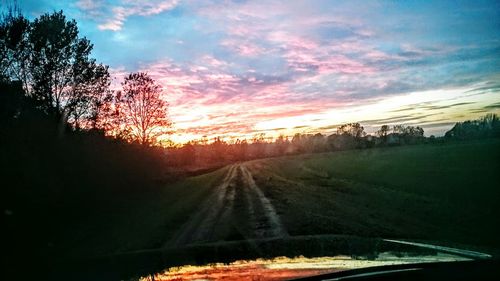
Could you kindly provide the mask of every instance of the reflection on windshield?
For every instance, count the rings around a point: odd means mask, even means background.
[[[218,263],[200,266],[188,265],[169,268],[162,272],[140,278],[140,281],[159,280],[254,280],[285,280],[289,279],[322,274],[357,268],[412,263],[433,262],[445,262],[470,260],[466,258],[449,254],[439,253],[435,255],[409,256],[401,255],[397,255],[393,253],[380,253],[376,259],[358,259],[347,256],[323,257],[308,258],[304,257],[286,258],[288,257],[279,257],[271,259],[242,260],[226,264]]]

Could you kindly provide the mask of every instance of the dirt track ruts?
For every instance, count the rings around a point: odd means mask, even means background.
[[[199,207],[195,213],[177,230],[173,238],[166,242],[165,247],[179,247],[191,244],[247,239],[278,237],[283,237],[288,235],[275,208],[255,182],[249,168],[242,164],[233,164],[228,169],[221,183],[216,186],[212,192]]]

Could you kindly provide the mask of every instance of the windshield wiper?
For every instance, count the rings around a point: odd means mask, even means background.
[[[294,280],[312,281],[321,280],[415,280],[496,280],[500,273],[500,261],[492,258],[492,255],[480,252],[442,246],[423,243],[389,239],[383,239],[383,241],[430,249],[472,259],[474,260],[467,260],[448,262],[431,262],[398,264],[361,268],[342,271],[295,279]]]
[[[453,254],[464,257],[474,259],[492,259],[492,255],[480,252],[461,249],[442,246],[422,243],[407,241],[396,240],[390,239],[383,239],[384,241],[402,244],[425,248],[436,250],[442,252]]]

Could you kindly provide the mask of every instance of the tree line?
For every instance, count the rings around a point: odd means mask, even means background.
[[[204,165],[204,163],[242,161],[259,158],[298,154],[335,151],[399,145],[424,143],[428,141],[424,136],[424,130],[420,127],[401,125],[390,126],[384,125],[373,135],[368,135],[360,123],[348,123],[339,126],[334,134],[326,135],[320,133],[310,134],[297,133],[292,136],[281,135],[275,139],[270,141],[262,134],[255,136],[252,140],[238,139],[232,143],[227,142],[218,137],[214,138],[210,144],[207,140],[191,141],[178,148],[167,149],[170,161],[182,165]]]
[[[0,19],[0,80],[4,85],[13,84],[22,86],[24,97],[32,101],[32,105],[55,119],[66,127],[75,130],[100,130],[106,134],[129,141],[144,144],[152,144],[162,135],[169,133],[168,128],[172,126],[167,114],[168,104],[161,98],[162,88],[145,72],[132,73],[125,77],[119,90],[112,90],[109,66],[97,62],[92,56],[93,44],[85,37],[80,37],[76,21],[67,19],[62,11],[44,14],[30,22],[18,9],[14,7],[3,14]]]
[[[273,140],[267,140],[262,133],[249,140],[244,139],[231,142],[227,142],[218,137],[214,138],[210,144],[207,139],[191,141],[178,148],[168,148],[169,162],[182,166],[206,166],[210,163],[224,163],[270,157],[308,153],[316,153],[369,148],[445,142],[450,141],[494,137],[500,137],[500,122],[497,114],[488,114],[478,119],[456,123],[443,137],[436,137],[432,135],[428,137],[424,137],[424,129],[418,126],[400,124],[396,125],[383,125],[372,135],[366,133],[363,126],[359,123],[348,123],[339,126],[334,134],[326,135],[317,132],[313,134],[297,133],[292,136],[281,135]]]
[[[450,130],[445,133],[445,138],[450,139],[472,139],[488,137],[500,137],[500,121],[497,115],[492,113],[490,113],[476,120],[470,120],[456,123]]]

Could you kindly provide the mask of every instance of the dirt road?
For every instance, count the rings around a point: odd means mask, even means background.
[[[223,241],[277,237],[283,237],[288,235],[281,222],[280,218],[271,202],[256,184],[250,171],[244,164],[234,164],[229,167],[221,183],[215,188],[213,192],[190,218],[177,232],[171,240],[166,243],[165,247],[178,247],[190,244]]]

